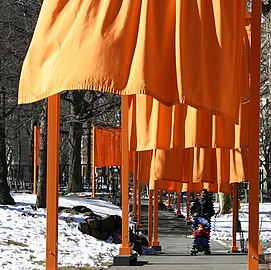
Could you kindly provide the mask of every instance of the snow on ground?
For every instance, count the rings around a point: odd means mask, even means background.
[[[0,231],[1,235],[0,246],[0,269],[32,270],[45,269],[46,243],[46,214],[45,209],[35,209],[36,196],[31,194],[17,193],[11,193],[17,204],[14,206],[0,206]],[[91,236],[83,234],[78,230],[78,223],[84,220],[83,214],[74,215],[67,213],[59,213],[58,240],[58,266],[93,266],[97,269],[112,262],[114,256],[118,254],[120,246],[109,242],[98,240]],[[71,196],[61,196],[59,200],[59,206],[66,207],[81,206],[85,206],[89,208],[95,213],[102,216],[109,215],[121,215],[120,208],[108,202],[101,200],[88,199],[90,197],[78,197],[77,193],[77,197]],[[213,219],[211,235],[212,239],[227,240],[231,240],[232,234],[232,214],[214,217]],[[271,242],[271,203],[260,204],[260,239],[264,242]],[[242,204],[239,213],[242,228],[246,233],[248,230],[248,204]]]
[[[212,239],[227,240],[232,240],[232,213],[215,217],[212,218],[212,226],[211,237]],[[265,242],[271,242],[271,203],[259,203],[259,210],[260,212],[259,217],[259,221],[260,241]],[[241,209],[239,209],[239,219],[241,224],[241,228],[244,232],[244,238],[247,239],[248,237],[248,204],[242,203],[241,205]],[[240,234],[237,232],[237,239],[239,239]]]
[[[1,234],[0,247],[0,269],[17,269],[15,270],[45,269],[46,243],[46,213],[44,209],[35,209],[36,196],[31,194],[14,193],[12,194],[17,204],[14,206],[0,206],[0,230]],[[72,220],[69,213],[62,213],[59,215],[58,238],[58,266],[88,266],[99,267],[112,261],[113,256],[117,255],[119,250],[119,245],[114,244],[99,240],[91,236],[83,234],[77,229],[79,222],[84,220],[84,215],[72,215]],[[101,200],[96,200],[84,198],[60,197],[59,202],[59,206],[66,207],[71,207],[81,205],[88,207],[95,213],[105,217],[108,214],[117,215],[121,215],[121,211],[119,207]]]

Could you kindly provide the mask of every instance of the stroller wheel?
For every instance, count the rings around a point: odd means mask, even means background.
[[[192,257],[194,255],[196,255],[196,251],[193,251],[192,249],[191,253]]]
[[[206,255],[211,255],[211,251],[209,250],[205,250],[204,253]]]

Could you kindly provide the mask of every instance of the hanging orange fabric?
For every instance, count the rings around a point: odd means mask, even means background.
[[[203,190],[201,189],[206,189],[210,192],[216,193],[221,192],[225,193],[226,194],[231,194],[232,192],[232,184],[226,183],[221,183],[223,184],[217,183],[207,183],[203,182],[201,183],[183,183],[182,190],[182,192],[200,192]]]
[[[139,183],[145,185],[149,185],[150,173],[151,169],[152,153],[154,151],[142,151],[138,152],[138,179]]]
[[[100,166],[121,166],[121,146],[120,142],[121,138],[121,129],[119,128],[97,127],[94,128],[95,135],[95,139],[94,144],[95,142],[94,150],[95,148],[94,157],[94,165],[99,167]]]
[[[128,113],[129,129],[130,149],[139,151],[155,149],[186,148],[194,147],[211,148],[218,147],[232,148],[248,147],[248,108],[249,104],[240,104],[239,124],[234,124],[219,116],[214,116],[185,104],[179,104],[172,106],[166,106],[151,97],[144,95],[133,95],[129,97],[129,115]]]
[[[72,1],[60,0],[56,1],[44,0],[34,34],[22,68],[19,90],[18,103],[25,103],[33,102],[65,90],[75,90],[80,89],[106,91],[117,94],[136,94],[143,93],[156,98],[161,102],[167,105],[185,103],[211,113],[224,116],[237,122],[240,100],[242,95],[237,82],[241,71],[240,67],[242,52],[242,40],[245,17],[246,1],[203,0],[193,1],[140,0],[136,1],[111,0],[107,1]]]
[[[174,181],[158,180],[156,180],[155,185],[156,183],[156,187],[158,190],[162,190],[170,192],[182,192],[183,187],[183,183]]]
[[[173,181],[185,183],[190,183],[194,184],[206,182],[212,184],[226,185],[237,182],[248,181],[249,177],[248,162],[248,149],[221,149],[217,148],[209,149],[200,148],[195,147],[195,148],[180,149],[162,150],[158,149],[153,152],[149,182],[150,189],[154,189],[154,181],[159,180]]]

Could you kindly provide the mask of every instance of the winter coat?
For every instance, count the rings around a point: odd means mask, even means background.
[[[206,217],[204,218],[210,219],[214,214],[215,213],[213,203],[209,198],[204,199],[200,197],[198,197],[194,202],[191,207],[191,215],[195,217],[197,216],[202,217]]]
[[[200,230],[198,229],[194,231],[193,236],[196,238],[205,238],[209,237],[209,232],[204,229]]]

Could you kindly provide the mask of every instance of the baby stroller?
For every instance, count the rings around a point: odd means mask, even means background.
[[[191,255],[195,255],[200,252],[204,252],[204,254],[209,255],[211,254],[210,249],[209,243],[210,225],[209,221],[203,217],[196,217],[193,221],[193,233],[194,239],[193,246],[191,251]]]

